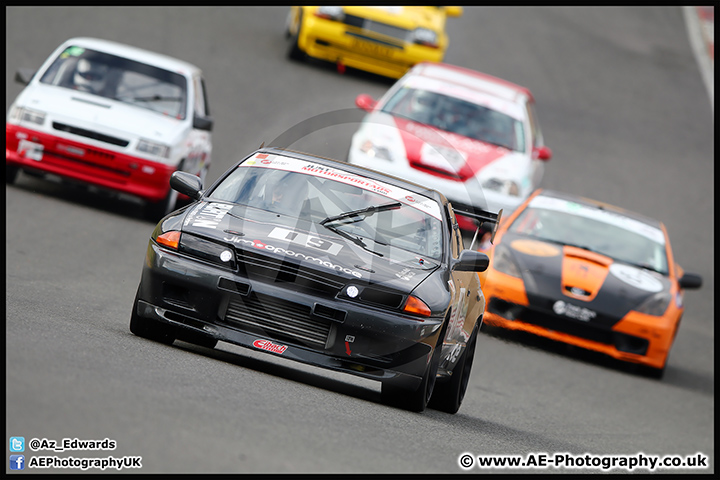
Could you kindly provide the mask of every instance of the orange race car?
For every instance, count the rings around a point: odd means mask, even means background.
[[[699,275],[684,272],[674,259],[666,229],[662,223],[619,208],[577,196],[546,190],[537,190],[499,226],[491,253],[492,259],[484,286],[487,301],[484,322],[492,326],[527,332],[608,355],[616,359],[641,365],[650,376],[661,378],[684,310],[683,299],[684,289],[699,289],[703,281]]]

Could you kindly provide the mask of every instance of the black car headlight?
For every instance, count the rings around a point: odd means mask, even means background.
[[[499,272],[518,278],[522,278],[520,270],[515,261],[513,260],[512,255],[508,248],[500,244],[495,246],[493,257],[493,268]]]
[[[662,316],[667,309],[671,300],[671,295],[669,291],[662,291],[648,297],[648,298],[641,303],[639,307],[635,308],[635,311],[646,314],[656,316]]]
[[[229,246],[175,230],[171,230],[161,234],[158,226],[152,237],[158,244],[176,251],[229,268],[234,270],[236,266],[235,254]]]

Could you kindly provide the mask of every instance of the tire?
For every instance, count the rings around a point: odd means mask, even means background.
[[[432,358],[427,367],[420,384],[415,390],[408,390],[397,386],[390,382],[383,382],[381,388],[381,396],[384,403],[418,413],[423,412],[426,408],[432,396],[434,387],[436,382],[436,377],[446,328],[443,328],[437,344],[434,349]]]
[[[429,407],[447,413],[454,414],[459,410],[466,392],[474,358],[478,332],[479,328],[476,326],[455,368],[449,381],[436,386],[430,402]]]
[[[299,15],[296,33],[293,35],[291,34],[288,26],[286,37],[290,38],[289,39],[289,44],[287,52],[287,57],[292,60],[299,61],[305,60],[306,56],[305,52],[302,51],[299,46],[298,41],[302,25],[302,10],[300,10]]]
[[[657,368],[646,366],[638,366],[637,372],[642,375],[646,377],[658,380],[662,379],[664,375],[667,363],[667,361],[661,368]]]
[[[178,192],[171,188],[170,187],[165,198],[157,202],[146,202],[144,210],[144,218],[149,221],[155,223],[159,222],[160,220],[173,211],[178,208]],[[179,164],[176,171],[182,171],[184,164],[184,158]]]
[[[178,198],[178,192],[170,188],[165,198],[158,202],[147,202],[144,211],[144,217],[149,221],[154,222],[158,222],[168,214],[175,210]]]
[[[158,321],[140,316],[137,312],[139,293],[138,288],[133,306],[130,323],[130,331],[137,336],[154,341],[169,345],[173,343],[175,339],[175,333],[172,328]]]
[[[13,166],[6,164],[6,184],[10,185],[14,184],[18,177],[20,171],[19,167]]]

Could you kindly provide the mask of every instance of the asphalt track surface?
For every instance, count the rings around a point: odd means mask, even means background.
[[[710,468],[675,472],[714,473],[714,164],[712,108],[690,45],[681,8],[527,8],[466,7],[464,17],[449,20],[451,43],[446,60],[514,81],[534,91],[545,139],[555,155],[546,168],[545,186],[620,205],[665,221],[680,265],[704,277],[703,290],[686,292],[686,310],[663,381],[652,380],[594,355],[524,337],[481,335],[468,392],[458,415],[429,410],[419,415],[381,404],[378,383],[292,363],[277,357],[222,344],[212,351],[180,342],[168,347],[135,337],[128,330],[130,312],[152,226],[141,218],[137,204],[22,176],[6,192],[6,437],[116,440],[114,451],[25,452],[26,458],[41,455],[76,458],[142,456],[142,473],[464,473],[458,462],[460,455],[592,454],[597,455],[708,455]],[[283,30],[287,7],[179,8],[83,8],[7,7],[6,12],[6,109],[22,87],[12,81],[17,67],[37,67],[60,42],[75,35],[96,36],[144,47],[188,60],[204,68],[215,125],[211,181],[256,147],[282,139],[292,148],[343,159],[360,116],[353,98],[362,92],[378,97],[391,83],[373,76],[350,71],[341,76],[331,64],[288,62]],[[471,470],[476,473],[599,472],[603,470],[510,469]]]

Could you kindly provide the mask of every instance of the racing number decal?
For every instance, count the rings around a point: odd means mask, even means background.
[[[275,227],[268,236],[271,238],[282,240],[318,249],[326,252],[332,255],[336,255],[342,250],[342,245],[325,240],[321,238],[278,227]]]

